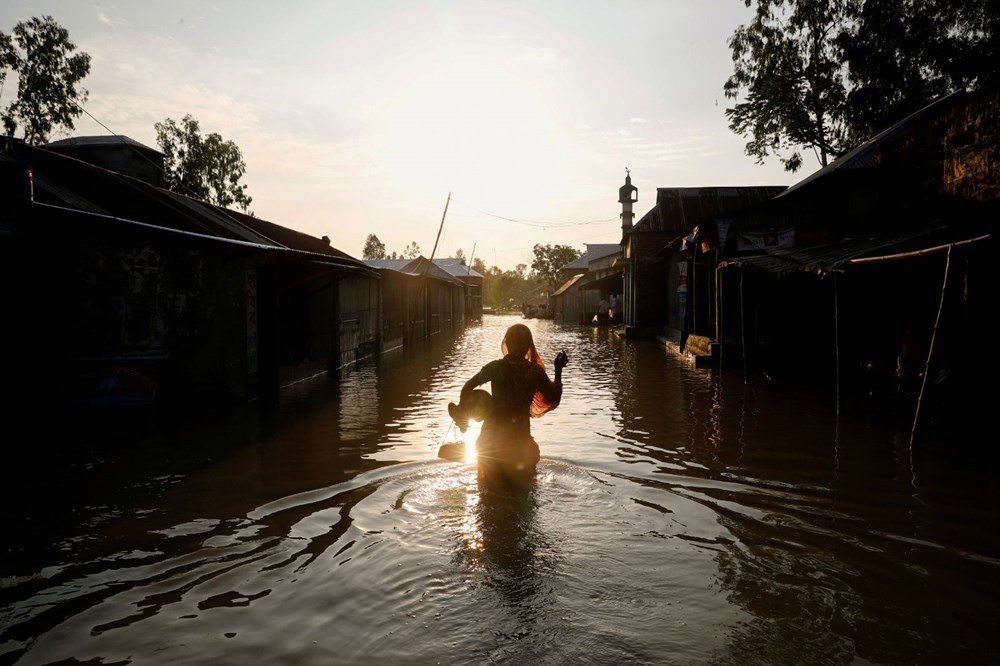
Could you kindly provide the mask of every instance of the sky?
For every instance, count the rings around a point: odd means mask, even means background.
[[[465,256],[507,269],[531,263],[534,244],[567,244],[583,252],[587,243],[618,243],[621,237],[618,194],[628,168],[637,191],[636,220],[653,206],[657,187],[791,185],[819,168],[813,161],[795,174],[785,173],[776,158],[761,165],[743,152],[746,139],[728,130],[723,84],[733,69],[727,38],[751,17],[742,0],[532,0],[409,0],[248,2],[7,0],[0,7],[0,30],[9,33],[18,21],[48,14],[67,30],[79,49],[92,55],[91,72],[82,84],[90,93],[74,129],[49,138],[119,134],[156,148],[154,123],[193,115],[204,134],[215,132],[239,145],[247,165],[245,182],[257,217],[318,237],[329,236],[333,246],[359,259],[367,236],[375,233],[392,253],[416,241],[425,257]],[[9,78],[0,105],[9,105],[15,90]]]

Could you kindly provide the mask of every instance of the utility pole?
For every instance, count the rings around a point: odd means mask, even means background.
[[[433,249],[431,254],[430,261],[433,262],[440,237],[448,207],[450,200],[451,193],[449,192],[448,196],[444,210],[435,242]]]
[[[433,249],[428,263],[424,270],[424,299],[425,321],[425,338],[430,336],[431,315],[430,296],[430,292],[428,282],[428,273],[432,265],[438,244],[450,201],[451,193],[449,192]]]

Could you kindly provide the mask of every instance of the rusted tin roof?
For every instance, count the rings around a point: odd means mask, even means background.
[[[629,233],[664,232],[685,232],[694,227],[722,214],[729,214],[773,198],[787,189],[783,186],[712,187],[657,188],[657,204],[637,222]]]
[[[784,197],[800,190],[811,183],[838,171],[855,169],[872,168],[877,166],[879,146],[886,141],[907,131],[916,123],[933,112],[936,108],[964,92],[957,91],[941,97],[892,126],[805,178],[799,181],[774,198]]]

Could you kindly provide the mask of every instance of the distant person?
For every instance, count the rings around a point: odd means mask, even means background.
[[[619,294],[615,294],[611,296],[610,309],[610,315],[612,323],[616,323],[621,317],[621,300]]]
[[[569,358],[563,350],[554,358],[555,380],[550,380],[543,363],[535,348],[530,329],[523,324],[513,324],[507,331],[502,342],[503,358],[489,362],[463,386],[459,404],[448,403],[449,412],[461,432],[465,433],[470,419],[483,421],[482,429],[476,444],[479,479],[486,482],[504,482],[525,485],[533,478],[540,455],[539,447],[530,433],[530,418],[540,417],[560,404],[562,393],[561,373]],[[487,382],[491,384],[491,393],[476,388]]]
[[[598,304],[596,316],[597,323],[604,324],[608,322],[610,307],[610,305],[606,297],[602,296]]]

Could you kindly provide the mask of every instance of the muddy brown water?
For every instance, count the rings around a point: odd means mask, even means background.
[[[996,458],[982,441],[911,447],[907,436],[869,418],[838,416],[829,394],[694,366],[652,341],[622,340],[605,330],[529,320],[547,365],[561,348],[570,354],[562,406],[532,424],[543,456],[533,488],[525,493],[493,493],[477,486],[474,462],[439,458],[442,441],[462,447],[445,409],[466,379],[499,353],[503,331],[521,317],[488,316],[455,338],[391,354],[346,374],[338,384],[321,377],[286,389],[277,408],[244,407],[169,414],[139,410],[107,415],[47,414],[5,437],[3,564],[0,573],[0,663],[203,664],[960,664],[1000,662],[996,633],[1000,612],[1000,529]],[[474,428],[460,441],[472,445]]]

